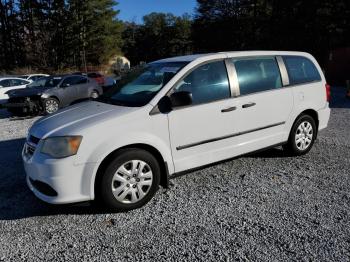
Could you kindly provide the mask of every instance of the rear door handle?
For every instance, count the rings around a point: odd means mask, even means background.
[[[256,103],[252,103],[254,102],[242,105],[242,108],[247,108],[252,107],[256,105]]]
[[[224,109],[222,109],[221,112],[224,113],[233,111],[237,109],[237,107],[233,106],[235,107],[231,107]]]

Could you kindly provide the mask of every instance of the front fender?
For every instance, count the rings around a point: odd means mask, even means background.
[[[88,159],[87,163],[96,163],[93,172],[89,174],[91,177],[85,177],[85,181],[89,181],[89,185],[90,189],[91,199],[94,199],[95,193],[95,182],[98,170],[103,160],[109,155],[115,151],[121,148],[137,144],[141,144],[153,147],[154,148],[159,151],[164,160],[168,165],[169,174],[174,173],[174,167],[171,155],[170,147],[166,143],[166,142],[161,140],[157,137],[151,134],[147,133],[139,132],[128,134],[122,137],[118,138],[118,142],[110,142],[106,141],[95,148]]]

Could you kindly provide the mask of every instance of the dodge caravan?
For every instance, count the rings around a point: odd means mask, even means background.
[[[330,90],[319,65],[310,54],[298,52],[251,51],[181,56],[157,61],[135,69],[118,83],[117,87],[94,101],[77,104],[40,119],[31,127],[22,153],[28,186],[38,198],[49,203],[56,204],[98,200],[111,210],[128,210],[141,207],[153,197],[160,185],[167,187],[168,181],[174,174],[256,151],[281,145],[291,154],[298,156],[310,152],[319,131],[327,127],[330,114],[329,104]]]

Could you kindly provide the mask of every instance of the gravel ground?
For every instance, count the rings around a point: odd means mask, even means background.
[[[0,261],[17,261],[22,260],[35,261],[55,259],[61,261],[99,261],[114,260],[118,261],[183,260],[235,260],[282,261],[291,260],[314,261],[327,260],[350,261],[350,253],[350,100],[344,99],[344,89],[334,88],[333,93],[332,113],[329,128],[321,133],[311,152],[307,156],[292,158],[284,156],[279,148],[226,162],[173,179],[171,190],[160,190],[152,201],[144,208],[126,213],[106,214],[86,205],[70,206],[50,206],[37,200],[26,187],[20,156],[20,152],[27,129],[35,119],[10,121],[3,110],[0,114]]]

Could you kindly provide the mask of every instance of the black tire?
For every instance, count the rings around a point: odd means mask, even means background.
[[[317,127],[314,118],[308,115],[304,114],[298,117],[298,118],[293,125],[292,129],[291,130],[287,144],[283,146],[283,149],[289,154],[295,156],[300,156],[308,153],[311,149],[315,141],[317,134]],[[304,143],[305,143],[307,147],[303,149],[302,148],[302,142],[297,143],[296,140],[296,136],[300,134],[300,130],[298,130],[300,126],[305,123],[309,123],[311,125],[312,129],[312,137],[311,142],[309,142],[305,141],[306,137],[306,133],[310,133],[305,131],[304,138]]]
[[[135,148],[120,150],[116,157],[107,167],[101,178],[98,186],[97,187],[97,200],[106,206],[109,210],[116,211],[126,211],[139,208],[143,206],[151,200],[159,188],[160,178],[160,168],[157,159],[150,153],[144,150]],[[142,161],[148,165],[141,172],[150,168],[153,175],[150,187],[146,185],[147,192],[144,197],[133,203],[126,203],[117,199],[113,193],[113,188],[115,184],[114,176],[119,168],[123,166],[131,160],[137,160]],[[114,188],[114,192],[122,187],[126,190],[120,192],[119,197],[128,190],[130,190],[124,201],[128,201],[127,197],[132,198],[132,191],[135,191],[139,198],[140,196],[140,191],[139,186],[135,180],[129,184],[121,183]]]
[[[60,107],[60,103],[59,102],[56,98],[51,97],[46,99],[43,102],[44,113],[47,114],[52,114],[58,111],[59,107]],[[56,109],[52,109],[54,108],[48,106],[48,103],[50,103],[54,104]]]

